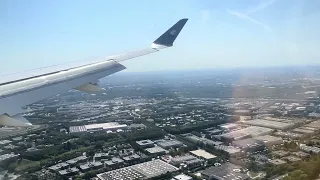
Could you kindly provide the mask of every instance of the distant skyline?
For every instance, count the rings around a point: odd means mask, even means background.
[[[174,23],[181,18],[189,18],[189,21],[177,39],[173,47],[157,53],[123,62],[129,71],[153,71],[215,68],[254,67],[294,65],[303,64],[320,64],[320,0],[211,0],[163,0],[159,1],[139,0],[133,1],[121,0],[117,1],[105,0],[71,0],[67,1],[59,0],[53,1],[31,0],[27,1],[19,0],[2,0],[0,4],[0,60],[3,64],[3,69],[0,74],[4,74],[58,64],[62,64],[74,61],[106,56],[146,47]]]

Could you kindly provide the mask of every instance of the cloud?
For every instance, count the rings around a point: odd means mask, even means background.
[[[271,32],[272,31],[271,27],[249,16],[251,15],[258,12],[263,10],[275,3],[278,0],[267,0],[269,1],[264,1],[262,2],[258,5],[248,10],[244,13],[233,11],[232,11],[228,9],[227,8],[227,12],[242,19],[248,20],[255,24],[256,24]]]
[[[261,11],[266,8],[270,6],[276,2],[278,0],[270,0],[268,1],[264,1],[262,2],[258,5],[257,6],[250,9],[245,12],[246,15],[251,15],[260,11]]]
[[[263,23],[252,18],[246,14],[241,13],[233,11],[227,9],[227,12],[231,14],[232,15],[236,16],[242,19],[251,21],[253,23],[263,27],[265,29],[271,32],[272,32],[272,29],[267,25]]]
[[[210,11],[208,10],[202,10],[200,11],[201,21],[202,23],[207,24],[210,19]]]

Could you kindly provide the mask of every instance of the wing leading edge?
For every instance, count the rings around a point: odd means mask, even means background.
[[[75,89],[89,92],[102,90],[102,88],[98,87],[97,80],[127,68],[118,62],[141,56],[156,52],[164,48],[171,47],[182,29],[186,23],[188,19],[181,19],[153,42],[150,48],[129,52],[118,55],[106,57],[103,61],[99,60],[79,62],[63,65],[53,66],[27,72],[8,75],[0,77],[0,125],[9,126],[24,126],[31,125],[28,121],[21,116],[22,107],[57,94],[65,92],[71,89]]]

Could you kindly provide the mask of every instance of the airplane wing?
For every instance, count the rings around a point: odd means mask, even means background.
[[[22,107],[38,101],[69,90],[74,89],[82,91],[91,92],[101,91],[104,90],[97,85],[97,81],[102,78],[125,69],[126,67],[119,63],[123,61],[156,52],[162,49],[173,46],[173,43],[186,23],[188,19],[181,19],[152,43],[151,47],[121,54],[107,57],[103,60],[76,62],[63,65],[53,66],[21,73],[0,76],[0,125],[7,126],[27,126],[32,124],[21,115]]]

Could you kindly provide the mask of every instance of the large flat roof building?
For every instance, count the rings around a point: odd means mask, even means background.
[[[201,159],[210,160],[217,158],[215,157],[217,156],[213,155],[210,153],[204,150],[200,149],[197,150],[191,151],[190,152],[190,153],[197,157]]]
[[[165,154],[167,151],[164,149],[158,146],[156,146],[154,147],[145,149],[148,153],[153,155],[158,154]]]
[[[166,149],[173,148],[177,148],[183,146],[183,143],[179,141],[174,139],[169,139],[171,140],[160,140],[156,141],[157,145],[161,147]]]
[[[304,151],[309,153],[309,152],[313,153],[318,154],[320,153],[320,148],[313,146],[308,146],[304,144],[300,144],[300,149]]]
[[[63,176],[70,176],[74,175],[79,172],[79,169],[75,167],[71,168],[62,170],[61,169],[58,173]]]
[[[263,142],[265,146],[269,146],[281,144],[283,143],[283,139],[281,137],[277,137],[269,135],[266,135],[262,136],[252,137],[255,139]]]
[[[136,141],[136,144],[140,146],[141,148],[154,147],[154,142],[148,139],[144,140]]]
[[[255,149],[263,146],[264,145],[263,142],[252,138],[247,138],[249,139],[245,139],[234,141],[232,142],[232,146],[233,145],[240,148],[240,149],[247,150]]]
[[[272,132],[273,130],[269,128],[253,126],[251,126],[246,128],[238,130],[237,130],[227,133],[221,135],[221,137],[222,137],[229,140],[237,140],[244,139],[250,137],[254,137],[264,135],[266,135]]]
[[[96,176],[102,180],[110,180],[119,179],[123,180],[142,179],[148,179],[159,176],[168,172],[174,172],[178,170],[179,169],[161,160],[157,159],[157,160],[150,161],[119,169],[99,174]]]
[[[63,163],[59,163],[48,168],[50,170],[54,172],[56,172],[60,170],[68,168],[70,165],[68,163],[62,162]]]
[[[302,134],[291,132],[277,131],[279,132],[274,133],[274,135],[279,136],[285,138],[296,139],[301,138],[303,134]]]
[[[284,130],[287,129],[294,127],[295,124],[293,123],[283,122],[271,120],[259,119],[253,119],[255,120],[251,120],[243,122],[243,124],[251,125],[256,126],[266,127],[268,128]]]
[[[109,130],[122,129],[127,127],[128,126],[124,124],[120,124],[116,122],[110,122],[108,123],[90,124],[89,125],[77,126],[72,126],[69,128],[69,132],[72,133],[83,132],[92,131],[105,130],[105,131]]]
[[[242,172],[242,167],[235,165],[231,163],[226,163],[219,166],[214,166],[206,169],[201,172],[201,176],[206,179],[210,180],[214,179],[221,180],[235,180],[233,179],[244,180],[249,179],[249,176]]]

